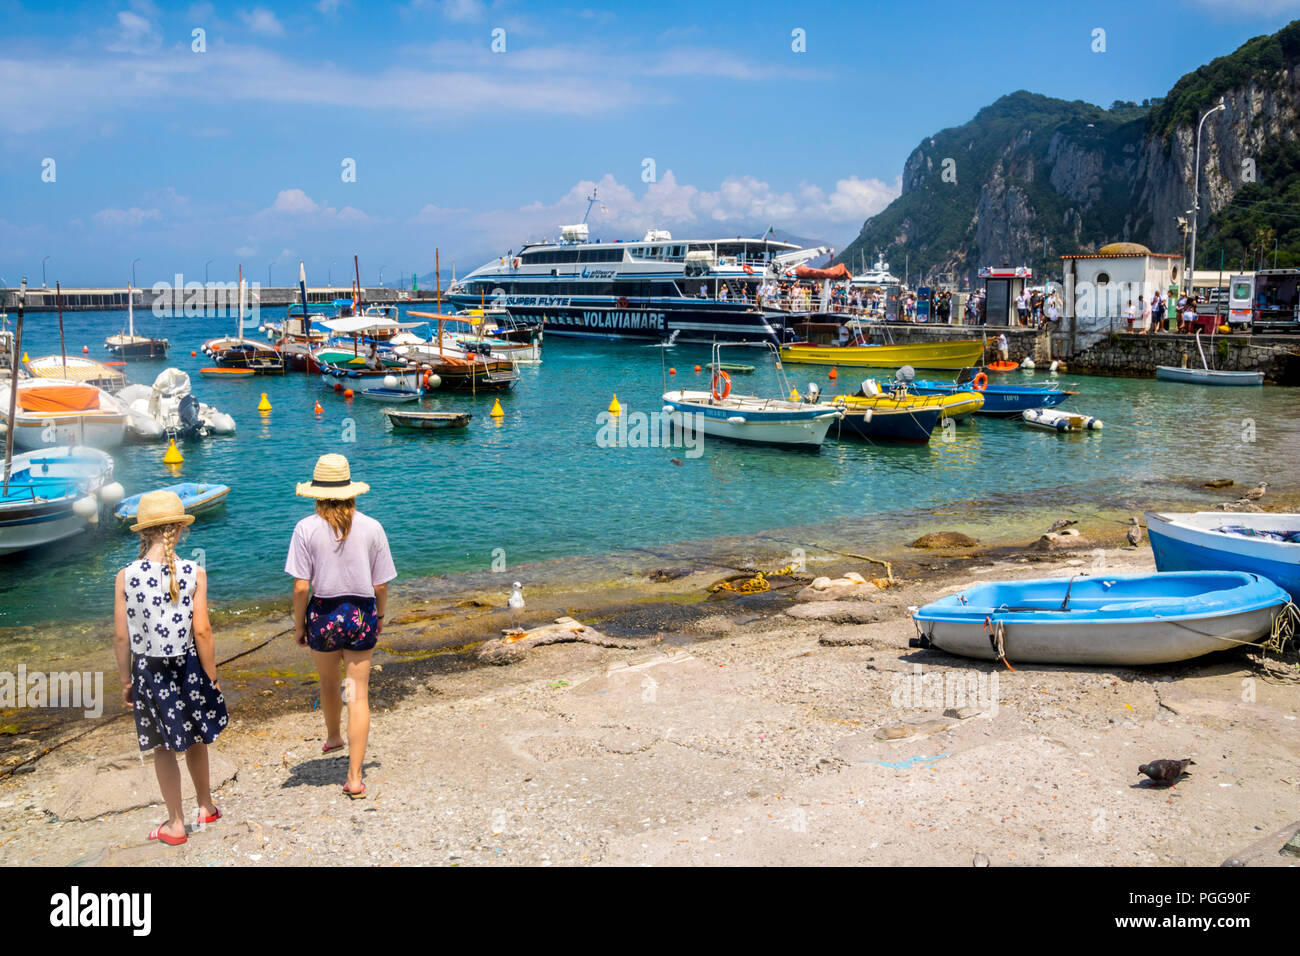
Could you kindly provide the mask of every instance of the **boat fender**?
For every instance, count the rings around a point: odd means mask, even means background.
[[[111,508],[118,504],[124,496],[124,488],[119,482],[112,482],[103,486],[99,492],[99,499],[106,506]]]
[[[721,401],[729,396],[732,386],[731,380],[729,374],[725,371],[720,369],[715,371],[711,384],[711,392],[715,400]]]
[[[973,386],[976,390],[984,390],[987,386],[989,380],[987,374],[981,371],[974,377]]]
[[[666,415],[670,415],[676,411],[675,407],[666,403],[662,408],[662,413]]]
[[[1055,427],[1058,432],[1065,432],[1069,430],[1069,421],[1066,419],[1060,419],[1055,422]]]
[[[737,425],[746,423],[746,419],[742,416],[730,416],[726,419],[728,423]]]

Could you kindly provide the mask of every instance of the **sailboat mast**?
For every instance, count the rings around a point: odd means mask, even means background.
[[[56,281],[56,299],[58,311],[60,338],[60,346],[63,368],[65,375],[65,380],[67,375],[66,350],[64,331],[63,317],[61,295],[61,286],[60,282]]]
[[[3,490],[0,494],[7,495],[11,470],[14,436],[16,428],[16,401],[21,351],[21,345],[27,284],[27,279],[24,275],[21,281],[18,302],[18,314],[10,359],[12,371],[10,387],[10,397],[5,442],[5,456],[3,480]]]
[[[307,297],[305,282],[305,264],[303,260],[300,260],[300,267],[299,282],[303,308],[302,329],[302,333],[305,337],[309,337],[309,325]],[[286,336],[288,332],[288,322],[286,317]]]
[[[131,285],[128,283],[128,335],[130,340],[134,340],[133,305],[133,297],[134,291]]]
[[[443,325],[441,309],[440,274],[440,266],[439,249],[435,247],[435,281],[437,324],[437,331],[439,355],[443,357]]]

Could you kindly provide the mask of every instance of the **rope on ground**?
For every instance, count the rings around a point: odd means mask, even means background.
[[[0,780],[6,779],[21,769],[42,759],[55,751],[121,719],[132,714],[130,710],[108,718],[73,736],[66,738],[10,767],[0,770]],[[276,638],[292,633],[294,628],[290,627],[273,635],[259,644],[218,662],[215,666],[220,667],[263,648]]]
[[[814,546],[823,550],[866,561],[883,566],[886,571],[887,580],[891,585],[895,583],[892,573],[892,567],[890,562],[884,560],[861,554],[850,552],[841,551],[821,544],[814,543]]]

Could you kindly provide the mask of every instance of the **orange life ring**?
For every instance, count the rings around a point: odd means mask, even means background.
[[[721,401],[729,395],[732,387],[730,376],[726,371],[720,370],[716,370],[713,376],[711,384],[711,392],[715,400]],[[719,393],[719,382],[722,386],[722,389]]]
[[[980,372],[975,377],[973,381],[973,387],[977,390],[983,390],[987,387],[989,380],[987,374]]]
[[[629,300],[624,296],[620,296],[616,301],[616,305],[620,308],[627,308],[629,304]]]
[[[744,265],[744,271],[746,274],[753,275],[755,271],[751,265]]]
[[[518,269],[520,265],[520,259],[516,256],[512,261],[512,269]]]

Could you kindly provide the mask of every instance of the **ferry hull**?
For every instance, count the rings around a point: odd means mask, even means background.
[[[676,342],[703,344],[739,342],[781,342],[785,325],[782,315],[744,308],[724,302],[703,301],[698,305],[662,304],[631,304],[621,307],[615,304],[536,304],[528,296],[507,296],[505,301],[498,303],[516,323],[540,325],[548,335],[601,338],[657,343],[670,339]],[[453,303],[465,306],[478,303],[457,303],[453,297]]]
[[[957,370],[978,365],[983,355],[984,345],[981,340],[957,340],[944,342],[890,345],[844,346],[826,346],[798,343],[783,346],[780,351],[782,360],[789,363],[854,367],[874,367],[897,368],[904,366],[926,369]]]

